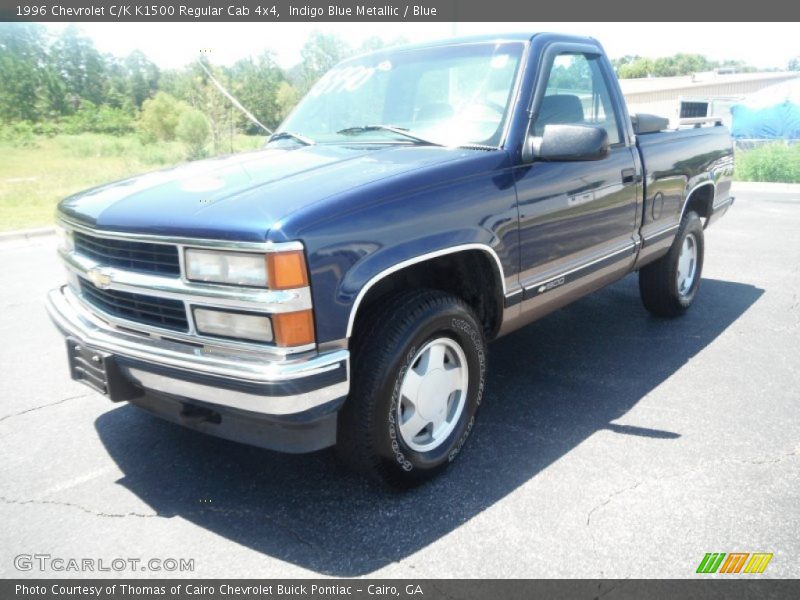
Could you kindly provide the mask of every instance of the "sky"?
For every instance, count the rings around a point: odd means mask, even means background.
[[[300,49],[313,29],[338,34],[356,48],[364,39],[376,35],[389,42],[402,36],[412,42],[466,35],[518,31],[551,31],[591,36],[599,39],[612,59],[628,54],[650,57],[668,56],[680,52],[702,54],[713,60],[741,60],[758,68],[785,68],[791,58],[800,55],[800,40],[795,23],[675,23],[370,23],[366,27],[364,23],[223,23],[184,22],[176,23],[82,23],[77,25],[93,40],[100,51],[123,56],[138,48],[162,68],[177,68],[194,61],[202,48],[215,64],[228,65],[241,58],[257,55],[267,49],[272,50],[281,67],[290,67],[300,62]],[[63,22],[47,25],[56,32],[67,26]]]

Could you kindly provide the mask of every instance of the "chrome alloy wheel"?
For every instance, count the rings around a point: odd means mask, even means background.
[[[682,296],[686,296],[691,292],[697,272],[697,257],[698,253],[697,240],[693,234],[688,234],[684,240],[682,245],[678,260],[677,269],[677,287],[678,293]]]
[[[418,452],[426,452],[434,449],[444,442],[456,427],[466,404],[469,372],[465,352],[454,339],[442,337],[429,342],[420,349],[414,357],[402,380],[397,407],[396,421],[402,441],[411,449]]]

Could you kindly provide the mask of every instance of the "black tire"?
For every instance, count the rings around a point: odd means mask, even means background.
[[[352,342],[352,367],[351,392],[339,415],[337,430],[337,455],[351,468],[390,487],[407,488],[420,484],[443,471],[459,454],[473,426],[475,415],[483,396],[486,368],[486,344],[481,326],[467,304],[454,296],[439,291],[422,290],[402,293],[381,301],[361,319]],[[454,341],[461,349],[468,368],[464,376],[467,383],[460,415],[456,411],[451,419],[452,433],[442,435],[440,445],[428,451],[415,451],[406,442],[400,429],[400,390],[407,371],[413,367],[419,352],[437,340]]]
[[[703,223],[697,213],[690,211],[683,217],[676,237],[668,253],[656,261],[639,270],[639,286],[641,299],[645,307],[651,314],[661,317],[675,317],[684,313],[692,304],[698,291],[701,279],[704,253]],[[687,289],[679,290],[679,261],[684,243],[690,235],[693,239],[696,249],[696,255],[694,277]]]

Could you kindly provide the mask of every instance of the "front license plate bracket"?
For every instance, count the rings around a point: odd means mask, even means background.
[[[140,387],[130,382],[120,368],[116,358],[112,355],[92,348],[72,339],[67,339],[67,348],[70,372],[72,379],[82,382],[115,402],[130,400],[142,396],[144,392]]]

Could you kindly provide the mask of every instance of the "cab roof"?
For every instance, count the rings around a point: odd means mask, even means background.
[[[348,58],[359,58],[373,54],[379,54],[387,52],[406,51],[429,48],[478,43],[505,42],[529,42],[536,38],[544,37],[556,40],[597,44],[596,39],[583,36],[578,36],[560,33],[546,32],[502,32],[504,33],[485,34],[447,38],[390,46],[367,52]]]

